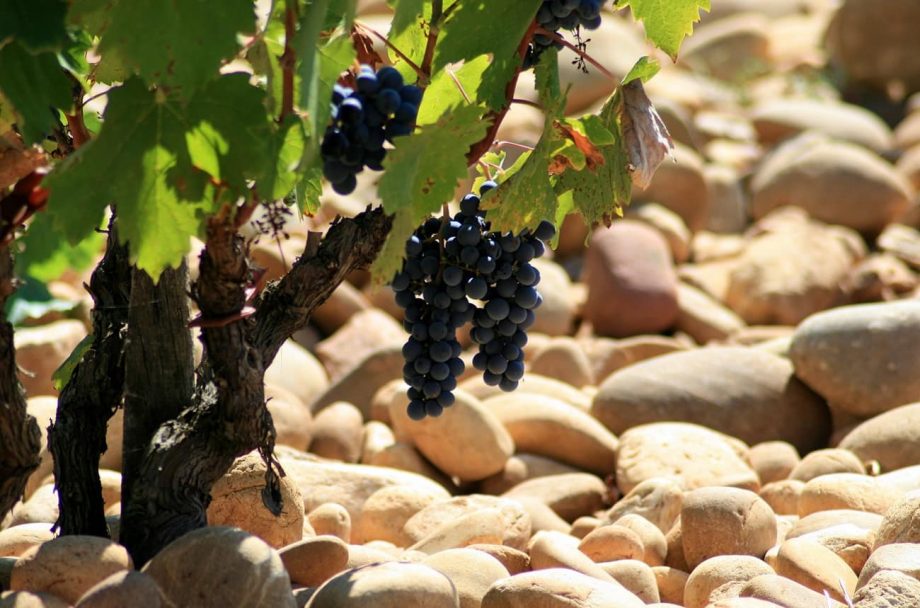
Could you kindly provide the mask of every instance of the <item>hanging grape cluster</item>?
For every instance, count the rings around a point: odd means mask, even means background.
[[[351,193],[356,188],[356,175],[366,167],[378,171],[383,169],[382,163],[386,153],[384,143],[394,138],[412,133],[422,98],[422,90],[417,86],[404,84],[401,74],[393,67],[385,66],[375,73],[372,67],[362,64],[355,79],[356,89],[337,84],[333,86],[331,122],[326,131],[321,146],[321,154],[324,162],[323,172],[336,192],[343,195]]]
[[[544,0],[537,13],[536,20],[538,26],[551,32],[561,30],[575,31],[581,28],[588,30],[595,30],[601,25],[601,9],[605,0]],[[551,47],[561,48],[562,45],[546,34],[536,33],[533,37],[532,43],[525,58],[525,68],[534,65],[543,51]]]
[[[534,311],[543,301],[536,288],[541,275],[530,262],[544,254],[545,242],[553,237],[556,228],[545,220],[532,232],[517,234],[493,232],[479,207],[481,197],[470,193],[461,200],[460,211],[451,218],[429,218],[406,242],[406,261],[392,281],[397,303],[404,309],[404,325],[410,336],[403,349],[405,361],[403,376],[408,386],[408,415],[414,419],[440,415],[444,408],[453,404],[457,377],[465,371],[456,331],[467,323],[472,322],[471,338],[479,347],[472,364],[482,372],[485,383],[511,392],[516,388],[524,373],[524,347],[527,342],[526,330],[536,320]],[[480,195],[495,187],[495,181],[486,181],[480,188]]]

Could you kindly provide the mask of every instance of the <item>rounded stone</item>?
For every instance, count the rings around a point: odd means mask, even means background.
[[[769,441],[752,445],[748,453],[749,460],[760,478],[762,485],[777,481],[786,479],[801,459],[795,446],[783,441]]]
[[[900,498],[901,492],[882,483],[876,478],[854,473],[834,473],[817,477],[807,482],[799,496],[798,505],[798,516],[803,517],[815,512],[839,509],[848,509],[883,514]]]
[[[403,529],[406,522],[414,515],[429,505],[436,501],[448,498],[446,490],[434,491],[430,488],[398,485],[381,488],[370,496],[364,504],[360,515],[356,521],[353,534],[355,542],[363,543],[373,540],[384,540],[401,547],[407,547],[415,542]]]
[[[854,605],[860,608],[889,608],[900,605],[909,606],[915,606],[920,605],[920,582],[916,578],[894,570],[883,570],[874,574],[865,585],[858,589],[853,597]]]
[[[346,569],[349,556],[348,545],[336,537],[326,535],[302,540],[286,546],[279,551],[279,555],[290,577],[292,583],[312,587],[317,587],[333,576]]]
[[[771,573],[757,576],[747,581],[740,591],[740,597],[750,597],[772,602],[784,608],[843,608],[843,604],[828,599],[823,595],[790,579]]]
[[[612,523],[627,515],[638,515],[655,525],[661,532],[666,534],[671,528],[679,516],[683,495],[683,491],[678,483],[673,480],[665,478],[652,478],[641,482],[633,487],[628,493],[608,510],[605,517]]]
[[[911,203],[912,191],[908,182],[888,163],[875,154],[858,145],[835,141],[822,136],[806,134],[781,145],[760,166],[751,183],[753,216],[758,220],[777,207],[790,205],[804,208],[814,219],[831,224],[838,224],[866,233],[877,232],[906,212]]]
[[[631,428],[622,435],[617,455],[616,482],[621,492],[629,493],[641,482],[655,478],[671,479],[687,490],[712,485],[728,485],[759,489],[759,481],[756,474],[724,435],[694,424],[675,422],[659,422]],[[675,460],[674,453],[680,453],[683,457]]]
[[[404,528],[405,533],[416,543],[449,526],[462,516],[473,514],[484,509],[497,510],[500,514],[497,524],[499,532],[499,543],[520,549],[525,548],[531,533],[531,521],[526,511],[517,501],[505,498],[475,494],[436,501],[423,508],[406,521]],[[470,540],[469,544],[486,541]],[[463,533],[462,527],[457,533]],[[485,524],[487,518],[482,518]]]
[[[773,569],[761,560],[755,557],[744,555],[721,555],[707,559],[694,568],[687,581],[684,596],[684,605],[688,608],[703,608],[710,603],[710,598],[714,591],[722,585],[731,584],[739,589],[748,581],[759,575],[768,574],[773,574]]]
[[[458,548],[445,550],[423,559],[422,563],[441,572],[451,580],[457,590],[460,608],[480,608],[484,596],[492,584],[499,580],[510,576],[508,570],[495,558],[483,552],[468,548]]]
[[[564,474],[546,476],[522,482],[503,494],[505,498],[533,497],[544,503],[563,519],[570,522],[584,515],[588,515],[602,509],[607,499],[608,489],[604,481],[594,475],[586,473],[568,473]]]
[[[498,495],[510,490],[519,484],[528,481],[548,476],[559,475],[579,472],[579,469],[550,458],[524,452],[518,452],[510,457],[502,471],[479,482],[479,492],[487,494]]]
[[[635,513],[631,513],[616,519],[613,523],[631,530],[639,536],[644,550],[642,561],[651,566],[657,566],[664,565],[664,561],[667,554],[667,541],[661,529],[644,517]]]
[[[483,552],[493,557],[501,563],[511,575],[519,574],[530,570],[530,558],[528,554],[520,550],[503,545],[477,543],[468,546],[467,549],[472,549]]]
[[[620,220],[607,229],[594,230],[585,261],[585,274],[588,287],[588,296],[583,309],[584,316],[593,326],[596,334],[615,337],[623,337],[646,333],[656,333],[667,329],[676,321],[678,313],[677,294],[677,282],[667,242],[656,230],[643,223],[630,220]]]
[[[682,606],[684,605],[685,588],[689,577],[688,573],[673,567],[667,566],[657,566],[652,568],[656,581],[661,601],[668,602]]]
[[[224,527],[207,527],[190,532],[166,546],[145,565],[142,571],[151,576],[163,592],[168,602],[181,606],[197,606],[203,608],[216,608],[231,605],[241,607],[276,606],[280,608],[291,608],[295,606],[288,574],[278,553],[261,539],[240,529]],[[219,554],[219,561],[213,558]]]
[[[897,500],[883,515],[883,519],[877,530],[875,544],[876,548],[889,544],[912,543],[920,543],[920,490],[908,493]]]
[[[753,492],[737,488],[719,487],[708,487],[689,491],[685,494],[681,511],[681,523],[683,552],[688,565],[693,568],[709,558],[721,555],[746,555],[762,558],[768,549],[777,541],[777,523],[773,512],[767,504]]]
[[[0,593],[0,608],[70,608],[71,604],[51,594],[40,592],[20,591]]]
[[[641,537],[634,530],[615,524],[607,524],[599,527],[587,534],[578,545],[579,550],[596,562],[606,562],[625,559],[641,560],[644,556],[645,550]]]
[[[276,515],[265,506],[262,495],[265,485],[266,466],[259,452],[253,452],[236,460],[230,470],[213,485],[211,492],[212,500],[207,509],[208,523],[214,526],[235,526],[259,537],[276,549],[302,539],[305,518],[303,498],[293,480],[287,476],[279,478],[281,497],[281,512]]]
[[[358,462],[360,458],[363,439],[363,426],[364,422],[362,412],[355,406],[350,403],[340,401],[331,404],[319,411],[314,417],[312,427],[312,439],[309,445],[309,451],[324,458],[352,463]]]
[[[609,475],[616,465],[617,438],[595,418],[567,402],[551,396],[528,393],[519,393],[489,398],[485,404],[505,426],[518,450],[544,456],[588,471],[603,476]]]
[[[371,606],[375,608],[460,608],[457,591],[450,579],[438,570],[422,564],[398,562],[388,562],[345,571],[328,580],[313,595],[309,604],[311,608],[363,608]]]
[[[565,336],[561,336],[552,339],[547,346],[540,349],[537,354],[529,363],[529,371],[560,380],[574,387],[581,387],[595,383],[590,361],[580,344],[572,338]]]
[[[796,329],[789,352],[797,376],[842,411],[862,417],[872,416],[914,401],[920,392],[920,300],[905,300],[887,303],[846,306],[816,314],[806,320]],[[862,356],[868,352],[872,353],[871,357]]]
[[[842,439],[839,446],[852,452],[862,461],[877,461],[883,472],[920,464],[920,402],[894,408],[859,424]]]
[[[920,545],[913,543],[899,543],[895,544],[888,544],[878,547],[873,551],[860,573],[856,588],[863,588],[876,573],[886,570],[899,571],[920,581]]]
[[[865,475],[866,471],[862,461],[851,451],[840,448],[827,448],[814,451],[806,455],[789,474],[788,478],[807,482],[819,476],[835,473],[853,473]]]
[[[126,549],[110,540],[92,536],[73,535],[56,538],[30,548],[21,554],[11,572],[10,589],[14,591],[25,590],[52,594],[73,604],[89,589],[112,574],[134,567]]]
[[[660,598],[655,575],[649,565],[642,561],[630,559],[616,560],[599,564],[604,570],[608,574],[643,601],[647,603],[659,602]]]
[[[799,499],[806,483],[798,480],[784,479],[783,480],[772,482],[767,484],[760,489],[759,494],[777,515],[798,515],[799,511]]]
[[[455,390],[456,402],[437,417],[427,417],[423,420],[405,424],[412,441],[422,454],[440,470],[463,481],[476,481],[501,471],[515,449],[515,442],[498,417],[476,398],[462,390]],[[390,419],[408,416],[405,412],[408,402],[407,396],[399,392],[390,404]]]
[[[15,557],[20,555],[30,548],[56,538],[51,529],[53,524],[41,523],[28,523],[0,530],[0,556]]]
[[[265,382],[285,389],[296,395],[304,404],[309,404],[318,396],[328,388],[329,382],[327,374],[321,363],[308,351],[292,340],[288,340],[282,345],[273,361],[265,373]]]
[[[167,608],[168,604],[155,581],[148,575],[142,572],[124,570],[113,574],[89,589],[77,602],[75,608],[121,608],[128,605],[134,608]]]
[[[524,573],[496,581],[483,598],[481,608],[608,608],[614,606],[618,608],[645,608],[645,603],[621,585],[612,580],[608,581],[600,580],[572,570],[557,567]]]
[[[778,574],[801,584],[819,593],[828,592],[833,599],[844,601],[844,592],[851,596],[855,590],[857,579],[856,575],[844,561],[829,549],[818,543],[804,538],[791,538],[780,544],[774,567]]]
[[[648,187],[643,190],[634,189],[633,198],[634,202],[656,202],[678,214],[692,233],[698,231],[706,224],[710,206],[710,195],[704,173],[704,163],[700,156],[690,147],[678,143],[674,146],[673,155],[676,162],[661,163]]]
[[[345,542],[350,542],[352,525],[350,514],[344,507],[336,503],[326,503],[315,508],[307,515],[307,519],[315,534],[318,535],[330,535],[338,538]]]
[[[663,355],[616,372],[601,384],[592,404],[591,413],[616,435],[641,424],[665,421],[681,421],[709,427],[750,443],[772,440],[785,440],[804,452],[826,445],[830,430],[830,415],[826,403],[793,376],[793,367],[786,359],[752,349],[740,347],[713,347]]]

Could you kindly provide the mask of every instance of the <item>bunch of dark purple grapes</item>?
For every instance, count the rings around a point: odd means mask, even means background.
[[[561,30],[575,31],[581,28],[588,30],[595,30],[601,25],[601,9],[605,0],[544,0],[536,15],[537,24],[542,28],[551,32]],[[562,45],[546,34],[536,33],[533,37],[532,43],[525,58],[525,68],[530,67],[537,62],[541,53],[548,48],[552,47],[561,48]]]
[[[406,262],[391,282],[398,303],[404,310],[404,325],[410,336],[403,349],[405,361],[403,376],[408,386],[408,415],[414,419],[440,415],[444,408],[453,404],[457,378],[465,369],[456,332],[468,322],[472,322],[471,338],[479,347],[472,364],[482,372],[485,383],[511,392],[516,388],[524,373],[524,347],[527,342],[526,330],[535,320],[534,311],[543,301],[536,288],[541,275],[530,262],[544,254],[545,242],[555,235],[555,227],[545,220],[532,232],[526,230],[519,235],[493,232],[479,207],[480,196],[468,194],[461,200],[460,211],[451,218],[429,218],[406,242]],[[480,195],[495,187],[495,181],[485,181],[480,188]]]
[[[402,76],[395,68],[387,66],[376,72],[369,65],[362,65],[355,79],[356,90],[337,84],[333,86],[331,123],[327,128],[321,146],[321,154],[324,161],[323,172],[335,191],[342,195],[351,193],[356,188],[356,176],[366,166],[373,170],[383,170],[382,163],[386,153],[384,141],[392,142],[393,138],[412,133],[422,98],[422,90],[416,86],[404,84]]]

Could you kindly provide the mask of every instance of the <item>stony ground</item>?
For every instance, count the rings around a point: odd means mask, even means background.
[[[566,222],[554,259],[539,262],[545,300],[527,348],[528,374],[516,394],[497,393],[471,372],[461,382],[456,404],[440,418],[413,423],[405,415],[400,348],[404,337],[390,293],[368,287],[366,275],[352,276],[283,350],[266,378],[278,434],[285,510],[276,518],[261,503],[264,466],[256,455],[243,457],[214,489],[208,528],[183,537],[137,572],[117,542],[80,536],[51,540],[57,505],[48,453],[21,503],[0,527],[0,592],[0,607],[310,606],[314,608],[675,608],[884,608],[920,606],[920,207],[920,98],[907,96],[920,89],[920,2],[915,1],[713,0],[714,10],[686,45],[680,66],[668,65],[647,87],[677,142],[674,163],[666,162],[623,220],[593,234],[575,220]],[[85,334],[86,297],[76,276],[50,286],[56,296],[84,303],[71,318],[48,316],[16,334],[30,410],[45,427],[57,407],[50,374]],[[302,248],[306,230],[365,207],[367,184],[352,198],[331,197],[311,226],[291,226],[291,241],[256,243],[253,255],[275,277]],[[592,54],[620,73],[648,49],[632,22],[609,19],[588,45]],[[562,59],[572,113],[598,106],[613,87],[600,73],[582,74]],[[101,473],[113,539],[119,535],[119,418],[114,419]],[[499,138],[535,143],[543,118],[523,104],[511,110]],[[364,2],[364,21],[386,29],[379,2]],[[523,81],[516,97],[534,96]]]

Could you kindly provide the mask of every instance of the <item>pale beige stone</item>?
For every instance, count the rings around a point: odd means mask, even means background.
[[[312,587],[317,587],[333,576],[346,569],[348,563],[349,553],[348,545],[337,537],[326,535],[299,540],[283,548],[278,552],[282,562],[290,577],[292,583]]]

